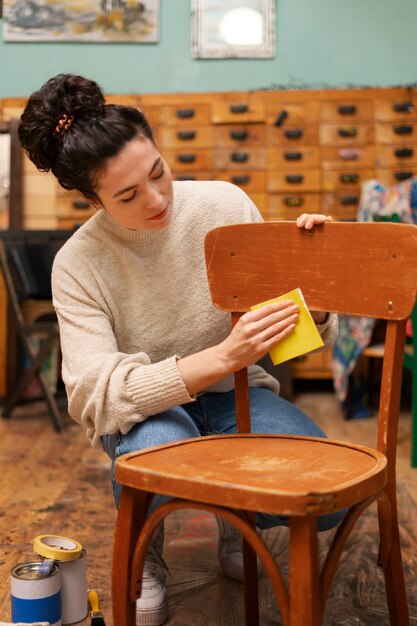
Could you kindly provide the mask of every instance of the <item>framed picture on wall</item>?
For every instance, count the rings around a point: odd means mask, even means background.
[[[77,2],[70,0],[62,0],[58,3],[47,0],[3,0],[3,16],[4,20],[3,35],[5,41],[22,42],[68,41],[92,43],[156,43],[159,39],[160,0],[84,0]]]
[[[230,0],[226,2],[220,2],[216,0],[192,0],[192,57],[197,58],[270,58],[275,56],[276,18],[275,4],[277,0]]]

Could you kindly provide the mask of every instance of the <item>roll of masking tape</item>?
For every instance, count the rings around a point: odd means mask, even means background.
[[[40,535],[34,538],[33,549],[36,553],[48,559],[52,559],[58,561],[74,561],[80,558],[83,549],[80,543],[72,539],[54,535]]]

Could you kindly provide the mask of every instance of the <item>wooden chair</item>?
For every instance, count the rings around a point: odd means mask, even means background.
[[[236,400],[239,434],[196,438],[155,447],[121,456],[116,463],[116,480],[123,485],[116,526],[113,557],[113,622],[119,626],[135,626],[135,599],[140,593],[140,582],[145,555],[153,532],[164,517],[173,511],[184,508],[203,509],[222,516],[243,534],[245,573],[244,586],[246,625],[258,625],[256,552],[268,574],[280,608],[283,626],[320,626],[334,573],[348,537],[359,517],[371,503],[377,502],[380,533],[379,565],[383,567],[391,626],[410,626],[398,529],[395,471],[397,430],[406,320],[414,304],[417,286],[417,227],[409,225],[358,223],[327,223],[311,232],[298,229],[292,221],[230,226],[211,231],[205,239],[208,276],[213,302],[218,308],[231,312],[233,323],[253,304],[300,287],[310,309],[376,317],[387,320],[387,328],[378,424],[378,438],[375,449],[348,442],[298,436],[251,434],[246,370],[236,372]],[[254,528],[255,511],[289,515],[290,545],[289,580],[286,584],[273,558]],[[345,508],[350,509],[339,527],[321,570],[318,563],[317,516]],[[174,497],[146,517],[154,493],[167,494]]]
[[[9,418],[31,381],[35,378],[39,384],[40,391],[46,403],[55,431],[62,430],[62,421],[59,409],[42,366],[52,347],[59,345],[59,335],[58,324],[55,314],[50,312],[50,303],[52,298],[50,281],[53,260],[56,253],[73,231],[41,231],[12,230],[0,232],[0,267],[4,277],[11,311],[9,318],[16,326],[19,339],[27,359],[27,364],[5,398],[2,414],[4,418]],[[25,318],[22,307],[23,301],[42,302],[46,312],[29,323]],[[16,365],[11,358],[8,364],[10,379],[14,378],[12,370]]]

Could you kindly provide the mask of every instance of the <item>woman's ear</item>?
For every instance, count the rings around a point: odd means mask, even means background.
[[[93,209],[98,210],[102,208],[103,208],[101,203],[98,199],[98,198],[93,197],[89,197],[85,196],[86,201],[91,205]]]

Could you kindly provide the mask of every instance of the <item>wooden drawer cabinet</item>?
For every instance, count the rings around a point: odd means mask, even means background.
[[[332,377],[331,363],[332,353],[330,348],[328,348],[319,352],[301,356],[291,361],[292,376],[297,379],[331,379]]]
[[[415,91],[411,90],[407,93],[408,90],[399,90],[397,95],[393,95],[383,98],[377,98],[375,101],[375,119],[378,121],[383,121],[404,122],[408,120],[413,120],[417,121],[417,99]]]

